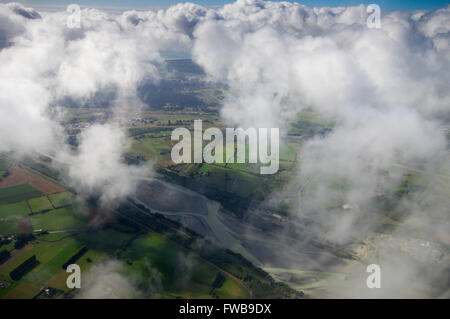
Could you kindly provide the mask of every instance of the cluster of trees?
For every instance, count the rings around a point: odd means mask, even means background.
[[[39,262],[36,258],[36,255],[33,255],[13,270],[10,272],[10,276],[13,280],[17,281],[39,264]]]
[[[226,281],[226,277],[220,272],[218,272],[218,273],[213,283],[212,282],[212,287],[215,288],[221,288],[225,281]]]
[[[25,246],[29,242],[36,238],[31,234],[21,234],[17,236],[17,239],[15,243],[14,244],[14,248],[16,249],[20,249]]]
[[[212,282],[212,287],[209,293],[213,298],[218,299],[219,299],[219,297],[216,292],[215,289],[221,288],[225,281],[226,281],[226,277],[220,272],[218,272],[218,273],[213,283]]]
[[[5,261],[9,259],[11,255],[9,251],[5,250],[4,250],[0,252],[0,264],[4,263]]]
[[[1,239],[0,240],[0,247],[4,245],[6,245],[10,243],[12,241],[5,237]]]
[[[147,160],[145,156],[135,154],[131,153],[126,153],[128,154],[123,155],[123,159],[126,164],[129,165],[138,165],[141,163],[146,161]]]
[[[64,263],[62,267],[64,270],[67,269],[68,266],[74,263],[84,254],[88,251],[88,248],[85,246],[84,246],[74,255],[65,263]]]

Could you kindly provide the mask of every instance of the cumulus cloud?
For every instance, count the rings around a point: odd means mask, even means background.
[[[126,134],[116,127],[97,125],[82,133],[79,152],[71,155],[61,146],[63,138],[59,124],[58,105],[71,101],[80,107],[99,93],[109,96],[115,116],[122,116],[121,108],[137,103],[136,88],[145,80],[158,81],[161,76],[157,71],[162,59],[159,52],[169,50],[189,52],[211,80],[228,84],[230,93],[225,100],[221,113],[227,123],[246,127],[280,127],[286,130],[299,111],[310,110],[335,123],[333,130],[324,136],[309,139],[303,144],[296,182],[313,184],[316,192],[300,199],[298,215],[318,214],[317,219],[322,223],[316,233],[338,243],[347,243],[358,230],[354,224],[368,212],[366,208],[376,195],[383,194],[398,184],[402,174],[385,173],[395,164],[419,169],[431,182],[413,197],[399,205],[412,213],[408,220],[411,225],[430,224],[424,237],[430,236],[439,225],[424,218],[424,211],[448,221],[448,207],[445,194],[429,191],[443,178],[440,171],[448,169],[449,154],[442,126],[450,121],[450,36],[450,7],[432,11],[397,11],[383,14],[381,29],[369,29],[366,24],[366,7],[310,8],[297,3],[239,0],[214,10],[189,3],[176,5],[166,10],[141,12],[133,11],[112,15],[93,9],[82,10],[82,29],[67,29],[67,12],[40,13],[17,4],[0,5],[0,150],[22,152],[52,149],[63,154],[70,164],[69,173],[72,183],[80,189],[97,194],[104,200],[125,196],[135,188],[128,176],[141,173],[140,169],[123,164],[120,156],[127,146]],[[337,197],[343,202],[359,208],[351,210],[344,219],[323,209]],[[344,179],[350,181],[345,192],[336,193],[329,182]],[[123,189],[115,186],[119,180]]]
[[[395,13],[383,17],[383,29],[368,29],[365,23],[365,6],[333,9],[312,9],[296,4],[267,3],[260,1],[240,1],[224,7],[224,13],[229,19],[207,20],[196,28],[196,39],[193,51],[195,60],[215,79],[230,83],[238,96],[243,96],[245,108],[257,107],[258,103],[249,103],[250,96],[259,99],[262,93],[272,97],[272,101],[257,110],[279,117],[288,111],[311,107],[320,111],[332,112],[344,117],[358,107],[362,108],[399,107],[408,106],[425,114],[445,111],[449,101],[446,86],[448,74],[441,71],[448,67],[448,58],[426,42],[418,49],[418,41],[423,42],[425,34],[418,34],[412,22],[401,14]],[[286,15],[297,15],[305,10],[310,21],[302,28],[297,31],[279,23],[287,23]],[[238,122],[233,108],[240,102],[234,99],[225,106],[224,115]],[[248,120],[249,115],[243,114],[241,121]],[[316,26],[317,32],[310,31]]]
[[[145,166],[130,166],[124,163],[122,159],[122,153],[129,146],[125,134],[121,129],[114,126],[105,124],[106,125],[94,125],[82,132],[80,138],[80,144],[76,154],[62,154],[63,162],[70,162],[68,174],[70,183],[84,195],[99,195],[101,202],[105,205],[119,201],[129,194],[134,192],[136,185],[136,177],[149,174]]]
[[[196,29],[193,56],[212,78],[230,85],[232,93],[225,101],[222,114],[229,122],[246,126],[287,126],[293,115],[303,110],[313,110],[336,123],[335,129],[327,137],[313,140],[306,144],[303,171],[314,173],[320,165],[317,160],[327,161],[322,169],[338,171],[342,164],[354,170],[352,177],[362,176],[362,167],[385,168],[396,161],[409,162],[433,160],[437,155],[446,153],[446,141],[440,126],[444,117],[449,115],[448,108],[450,101],[447,44],[433,45],[435,38],[447,33],[449,27],[443,22],[448,15],[449,8],[419,15],[415,12],[393,12],[383,16],[382,29],[369,29],[366,25],[365,6],[342,8],[310,8],[294,3],[275,3],[256,1],[238,1],[217,11],[223,18],[201,22]],[[308,166],[309,157],[317,165]]]
[[[71,106],[82,107],[100,95],[106,97],[103,106],[113,106],[114,117],[125,117],[130,109],[138,110],[141,105],[135,91],[139,83],[146,80],[157,81],[159,77],[156,66],[163,62],[159,55],[162,44],[153,39],[143,40],[136,31],[125,28],[118,18],[94,9],[82,9],[82,28],[72,29],[67,26],[68,12],[39,13],[16,3],[0,4],[0,78],[1,83],[0,90],[0,131],[1,151],[13,151],[22,155],[36,151],[55,154],[69,163],[69,183],[82,193],[94,192],[104,202],[111,199],[120,199],[134,189],[134,181],[129,175],[143,174],[143,170],[123,164],[120,156],[127,146],[125,133],[117,127],[105,126],[95,126],[83,133],[79,154],[70,155],[63,143],[65,137],[60,123],[61,115],[59,106],[69,102]],[[83,180],[77,172],[89,173],[91,178]],[[98,169],[95,175],[93,169]]]
[[[138,289],[136,283],[130,278],[125,276],[125,266],[120,261],[111,259],[94,266],[85,273],[82,278],[82,287],[76,295],[76,299],[126,299],[141,298],[145,297],[142,291]]]
[[[242,0],[225,6],[217,12],[220,19],[201,21],[194,32],[193,57],[212,79],[228,83],[231,93],[224,101],[222,116],[230,123],[247,127],[280,127],[286,129],[300,111],[311,110],[323,118],[334,122],[334,129],[325,135],[306,140],[302,146],[298,176],[293,184],[309,185],[310,191],[300,198],[297,214],[302,217],[310,217],[318,223],[310,228],[317,236],[339,244],[346,244],[357,238],[373,235],[379,219],[374,214],[373,200],[383,201],[380,195],[391,194],[405,174],[393,172],[391,168],[396,165],[419,168],[424,176],[432,180],[424,189],[416,190],[416,196],[405,199],[395,209],[407,211],[409,216],[405,224],[415,220],[415,231],[423,230],[422,238],[435,238],[433,227],[420,227],[437,218],[448,229],[448,205],[445,196],[430,196],[429,186],[445,178],[436,173],[449,165],[450,155],[442,126],[450,120],[449,59],[449,7],[435,11],[393,12],[383,14],[381,29],[369,29],[366,24],[366,7],[311,8],[295,3],[278,3],[253,0]],[[379,259],[394,278],[400,263],[407,271],[397,277],[396,286],[384,291],[386,297],[393,297],[405,288],[422,267],[406,258],[399,257],[393,262],[390,254],[380,251]],[[427,277],[419,286],[431,288],[436,282]],[[434,197],[435,205],[422,206],[418,203],[429,202]],[[345,204],[345,211],[329,208]],[[436,272],[442,276],[446,275],[441,269]]]
[[[50,120],[47,111],[47,104],[50,98],[48,93],[41,85],[22,77],[12,78],[8,81],[5,77],[0,86],[0,151],[9,151],[13,149],[22,154],[38,150],[43,152],[48,151],[52,144],[57,142],[56,137],[60,130],[54,122]]]
[[[6,6],[10,9],[16,14],[21,16],[27,19],[40,19],[41,15],[35,10],[33,8],[29,8],[25,7],[19,3],[13,3],[15,2],[6,4]]]
[[[26,30],[23,26],[23,19],[16,14],[13,14],[13,11],[10,6],[0,5],[0,49],[7,47],[11,45],[14,37],[21,34]]]
[[[102,202],[115,198],[123,198],[129,192],[133,191],[136,180],[130,179],[131,175],[143,174],[143,170],[123,163],[120,156],[127,146],[126,135],[119,127],[97,125],[82,133],[79,151],[74,155],[67,151],[63,142],[65,138],[60,123],[63,114],[59,106],[82,107],[93,102],[102,107],[112,107],[113,118],[126,118],[131,110],[138,111],[142,105],[136,92],[140,84],[146,81],[157,82],[160,78],[158,68],[164,61],[160,55],[160,51],[169,50],[189,52],[191,45],[193,30],[197,22],[208,17],[212,11],[193,4],[181,4],[165,10],[143,12],[129,11],[116,15],[89,8],[81,10],[81,28],[69,28],[67,23],[70,12],[38,12],[17,3],[0,4],[0,82],[1,119],[0,138],[2,151],[13,151],[22,155],[36,151],[57,154],[69,164],[69,183],[84,193],[92,192],[101,197]],[[89,179],[82,175],[89,174]]]

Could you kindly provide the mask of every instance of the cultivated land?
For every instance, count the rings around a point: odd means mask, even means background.
[[[312,232],[311,228],[320,223],[317,212],[298,217],[300,197],[308,197],[316,193],[320,184],[330,188],[335,196],[319,207],[318,211],[346,217],[344,195],[355,186],[347,178],[325,181],[319,179],[303,181],[298,185],[291,182],[298,172],[299,153],[305,140],[330,133],[334,124],[319,114],[305,111],[294,117],[281,145],[280,169],[274,176],[259,175],[259,164],[173,164],[169,154],[174,143],[170,139],[172,129],[184,126],[192,131],[194,120],[203,119],[203,129],[210,127],[226,128],[219,115],[220,102],[229,92],[223,87],[186,80],[187,75],[197,77],[201,76],[188,60],[170,64],[177,70],[175,78],[156,87],[145,87],[139,95],[149,106],[125,120],[110,119],[110,108],[89,105],[84,108],[67,108],[64,124],[69,135],[68,143],[76,151],[80,132],[94,123],[115,122],[128,130],[132,143],[122,158],[129,164],[153,163],[159,182],[146,181],[139,187],[137,197],[124,203],[111,215],[96,208],[94,203],[86,203],[84,208],[74,202],[75,194],[42,176],[60,181],[64,173],[53,166],[51,158],[39,155],[24,159],[19,167],[6,157],[0,157],[0,235],[15,235],[43,229],[21,249],[13,248],[17,239],[1,244],[0,252],[5,249],[11,252],[11,257],[0,266],[0,279],[12,284],[0,292],[0,297],[33,297],[44,286],[56,288],[72,296],[65,286],[66,272],[60,267],[83,247],[89,248],[77,261],[83,271],[112,258],[121,262],[126,276],[137,276],[144,286],[153,284],[155,296],[164,298],[235,297],[255,297],[298,298],[304,295],[315,297],[339,297],[351,283],[353,270],[376,261],[378,249],[385,242],[393,243],[399,253],[418,259],[436,255],[436,265],[448,262],[449,234],[436,233],[434,238],[421,239],[420,226],[404,222],[409,212],[397,208],[397,204],[428,183],[422,171],[393,163],[392,168],[383,174],[401,176],[401,181],[388,193],[366,195],[377,204],[369,215],[354,222],[363,225],[374,220],[367,220],[377,215],[375,238],[356,238],[346,246],[332,243]],[[17,282],[9,277],[8,273],[34,254],[40,263]],[[172,187],[161,187],[161,181],[184,188],[171,194]],[[447,223],[441,216],[429,216],[433,224]],[[449,180],[443,177],[438,187],[450,190]],[[214,245],[218,242],[230,250],[217,249]],[[281,283],[286,283],[301,293],[297,293]],[[441,175],[448,176],[444,168]],[[425,248],[424,242],[432,243]]]
[[[0,189],[0,204],[10,204],[24,200],[32,199],[41,195],[41,194],[38,190],[31,186],[26,184],[15,186]]]
[[[7,250],[11,256],[0,264],[0,281],[5,288],[0,289],[0,298],[33,298],[39,294],[40,298],[47,295],[41,288],[46,287],[57,289],[59,297],[72,297],[74,293],[66,287],[67,272],[62,268],[64,264],[85,247],[86,251],[76,260],[84,273],[94,266],[110,260],[118,260],[123,266],[123,275],[139,282],[139,288],[152,284],[151,296],[161,298],[249,298],[248,290],[238,280],[223,272],[218,268],[163,237],[138,227],[120,223],[113,218],[107,218],[91,227],[91,219],[98,217],[99,211],[87,203],[83,205],[73,203],[74,195],[46,179],[46,185],[50,188],[57,188],[63,192],[44,196],[26,183],[2,189],[2,198],[11,203],[0,206],[0,234],[2,238],[0,251]],[[12,279],[10,273],[34,256],[37,262],[18,279]],[[20,247],[17,243],[23,240],[24,232],[21,225],[29,221],[30,229],[25,233],[31,233]],[[32,172],[27,172],[22,182],[42,178]],[[224,280],[215,281],[218,276]]]
[[[28,200],[28,204],[31,209],[32,213],[36,213],[48,211],[53,209],[53,207],[49,200],[48,200],[47,196],[45,196],[41,197],[35,198]]]
[[[20,186],[26,184],[34,188],[42,193],[47,195],[56,193],[64,191],[62,187],[48,180],[30,172],[19,167],[14,167],[9,171],[9,175],[0,181],[0,189],[8,188],[14,186]]]
[[[14,217],[26,216],[30,214],[30,209],[26,201],[23,201],[15,203],[0,206],[0,219],[4,219]]]
[[[68,192],[60,192],[62,193],[58,193],[50,195],[48,197],[54,208],[59,208],[67,206],[70,206],[73,202],[74,197],[72,193]]]

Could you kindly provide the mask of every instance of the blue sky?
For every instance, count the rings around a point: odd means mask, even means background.
[[[343,6],[376,3],[383,9],[387,10],[420,9],[435,9],[445,7],[450,3],[450,0],[372,0],[368,1],[362,0],[303,0],[301,1],[295,1],[310,6]],[[33,7],[48,6],[65,6],[71,3],[76,3],[82,6],[97,7],[120,7],[141,9],[146,8],[166,6],[172,5],[181,2],[186,2],[188,1],[170,0],[89,0],[14,0]],[[207,6],[212,6],[221,5],[232,2],[231,0],[191,0],[191,2]],[[13,0],[9,1],[0,0],[0,2],[12,2]]]

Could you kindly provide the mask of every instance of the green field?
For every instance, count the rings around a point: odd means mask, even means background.
[[[219,190],[223,190],[229,192],[234,193],[242,197],[246,197],[253,193],[261,184],[262,179],[261,177],[238,170],[229,168],[214,164],[202,164],[199,170],[202,174],[201,179],[216,186]],[[231,164],[235,166],[239,164]]]
[[[25,216],[31,213],[28,205],[26,201],[22,201],[17,203],[5,205],[0,206],[0,219],[12,217],[16,217]]]
[[[58,289],[67,290],[65,283],[67,278],[67,273],[62,269],[62,265],[65,263],[85,245],[89,243],[89,250],[76,262],[80,267],[82,271],[86,270],[94,263],[101,261],[116,249],[120,248],[125,240],[129,239],[131,235],[126,235],[110,230],[98,231],[76,235],[64,232],[40,236],[32,242],[32,248],[25,250],[25,248],[15,252],[19,254],[9,265],[0,267],[0,280],[6,280],[14,283],[9,288],[0,291],[0,298],[4,297],[9,298],[31,298],[36,295],[43,286],[50,286]],[[9,272],[33,255],[35,255],[40,264],[22,278],[17,282],[12,281],[9,277]],[[95,238],[103,238],[104,240],[95,241]]]
[[[170,154],[172,147],[176,142],[170,140],[170,132],[175,127],[168,124],[169,119],[173,122],[185,120],[181,113],[174,118],[171,114],[161,119],[157,132],[146,133],[145,128],[130,128],[134,132],[140,130],[144,133],[133,135],[134,139],[128,154],[156,161],[156,166],[161,169],[161,173],[171,176],[178,175],[181,181],[185,182],[187,177],[189,182],[183,185],[190,188],[194,181],[201,181],[200,193],[218,201],[228,209],[238,213],[244,205],[243,201],[252,196],[252,200],[261,200],[271,193],[283,187],[292,177],[292,170],[296,167],[300,143],[295,140],[285,139],[280,145],[279,169],[277,173],[269,176],[260,174],[260,168],[268,164],[248,163],[249,145],[246,145],[246,163],[226,163],[226,150],[224,146],[223,153],[224,163],[176,164],[172,162]],[[313,114],[306,114],[301,121],[317,122],[317,127],[323,128],[330,124],[315,118]],[[225,137],[224,124],[214,120],[206,122],[204,117],[203,129],[212,126],[221,127]],[[176,126],[184,126],[190,130],[192,141],[194,140],[192,129],[193,125],[192,120]],[[230,203],[230,196],[236,195],[236,201]],[[209,142],[203,141],[203,147]],[[196,187],[194,191],[199,191]],[[227,195],[223,196],[224,191]]]
[[[0,221],[0,234],[3,235],[9,235],[18,234],[19,232],[18,224],[16,219],[10,219],[6,220]]]
[[[0,205],[9,204],[38,197],[44,195],[39,191],[31,186],[27,184],[22,184],[24,185],[15,186],[7,188],[0,189]]]
[[[127,262],[127,275],[134,276],[141,273],[141,280],[152,285],[152,281],[159,280],[162,287],[162,291],[159,297],[166,298],[182,297],[185,298],[211,298],[210,292],[212,288],[212,284],[217,275],[218,270],[195,257],[186,253],[157,235],[151,234],[146,234],[133,241],[132,245],[127,249],[120,258]],[[215,289],[217,295],[223,298],[227,298],[238,297],[243,298],[247,297],[245,290],[235,281],[227,277],[223,286]],[[161,277],[154,278],[155,271]]]
[[[227,279],[224,283],[221,288],[217,289],[215,289],[215,291],[220,299],[236,299],[246,297],[248,297],[246,292],[243,288],[243,287],[237,284],[233,281],[231,279]]]
[[[61,241],[47,243],[45,242],[41,242],[33,247],[31,253],[35,254],[40,263],[41,264],[23,278],[33,283],[43,284],[51,278],[52,274],[61,269],[62,265],[74,255],[81,247],[80,243],[72,238],[67,238]]]
[[[72,193],[68,192],[60,192],[62,193],[58,193],[47,196],[55,208],[59,208],[67,206],[69,206],[72,204],[74,196]]]
[[[253,291],[252,282],[268,284],[262,288],[254,288],[267,291],[272,289],[263,277],[238,259],[221,253],[203,256],[208,262],[186,251],[172,242],[158,235],[145,233],[138,236],[133,227],[115,227],[115,225],[100,225],[89,227],[88,219],[82,214],[78,214],[79,209],[71,206],[74,202],[74,195],[69,192],[62,192],[45,197],[31,186],[23,185],[0,191],[0,218],[12,218],[0,224],[0,234],[18,234],[17,217],[28,215],[32,212],[37,213],[29,217],[33,230],[46,230],[52,233],[35,234],[36,238],[32,243],[19,250],[13,249],[13,243],[7,246],[16,259],[6,267],[0,269],[0,280],[8,280],[10,271],[34,254],[40,264],[13,285],[0,292],[0,298],[33,298],[42,287],[48,286],[67,291],[65,283],[68,274],[60,267],[85,245],[89,250],[77,260],[83,272],[107,259],[119,259],[123,265],[124,275],[142,291],[151,286],[155,297],[168,298],[245,298],[249,297],[246,289],[239,280],[233,279],[221,271],[225,271],[243,280]],[[191,181],[201,181],[205,190],[211,189],[219,194],[223,191],[241,198],[246,203],[256,195],[271,191],[273,185],[286,180],[297,160],[297,148],[299,144],[289,143],[282,145],[280,157],[280,171],[270,179],[260,176],[260,164],[190,164],[174,165],[170,158],[170,150],[174,143],[170,139],[170,134],[175,127],[192,126],[192,120],[197,119],[198,114],[187,115],[172,113],[154,115],[151,125],[145,126],[139,123],[130,128],[130,135],[133,139],[129,153],[139,160],[150,159],[156,161],[156,165]],[[81,122],[88,121],[95,110],[80,111],[72,116]],[[224,125],[212,120],[204,123],[204,130],[209,126],[223,127]],[[13,201],[22,197],[21,202],[13,205],[2,205],[2,200]],[[216,280],[222,276],[223,280],[216,287]],[[227,202],[232,197],[223,197]],[[219,270],[210,262],[224,270]],[[182,121],[180,125],[173,124]],[[23,204],[29,204],[30,208]]]
[[[55,273],[59,271],[64,263],[80,249],[81,244],[73,238],[68,238],[55,242],[46,242],[43,240],[37,240],[32,243],[32,247],[23,254],[16,258],[7,266],[0,269],[0,277],[11,281],[8,273],[34,254],[40,264],[18,281],[4,291],[0,291],[0,297],[13,298],[32,298],[48,280],[50,280]],[[24,284],[28,289],[23,289]]]
[[[188,254],[158,235],[152,234],[144,234],[130,242],[134,234],[119,232],[110,228],[94,231],[86,231],[75,234],[66,232],[43,235],[32,241],[30,245],[20,250],[14,250],[12,261],[5,266],[0,266],[0,281],[10,281],[12,285],[0,291],[0,298],[33,298],[42,287],[48,286],[66,291],[68,290],[65,284],[68,274],[62,269],[62,265],[66,262],[84,246],[89,249],[76,262],[84,273],[92,266],[119,253],[125,269],[123,275],[137,284],[138,289],[146,290],[150,287],[158,289],[152,290],[153,296],[164,298],[212,298],[211,291],[220,298],[243,298],[248,297],[245,290],[234,280],[226,277],[221,287],[214,288],[212,285],[219,271],[196,257]],[[9,273],[32,255],[35,255],[40,264],[33,269],[17,282],[9,279]],[[52,213],[38,215],[47,215]]]
[[[76,239],[85,246],[89,247],[97,251],[104,252],[108,254],[112,254],[123,246],[133,235],[131,234],[119,232],[109,228],[99,231],[95,231],[85,232],[75,235]]]
[[[134,140],[132,145],[131,152],[135,154],[141,155],[148,159],[152,159],[161,161],[170,159],[170,138],[152,138],[145,136]]]
[[[52,210],[53,208],[52,204],[51,204],[46,196],[44,196],[42,197],[36,198],[28,200],[28,203],[31,209],[32,213],[36,213],[44,211]]]
[[[34,215],[30,217],[31,222],[34,230],[41,229],[50,231],[55,230],[61,230],[82,227],[87,226],[87,221],[84,217],[79,214],[75,213],[73,207],[62,208],[53,210],[48,212]]]

